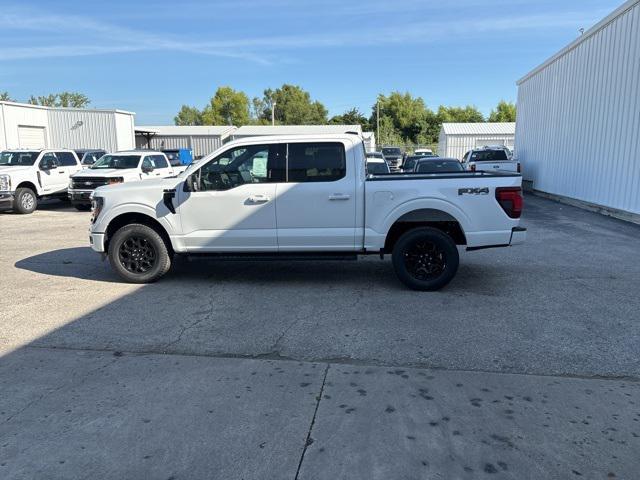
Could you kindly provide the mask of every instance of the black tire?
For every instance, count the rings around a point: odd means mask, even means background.
[[[36,209],[37,205],[37,195],[32,189],[28,188],[21,187],[16,189],[14,201],[14,209],[17,213],[22,214],[31,214]]]
[[[120,228],[109,242],[108,255],[111,266],[121,278],[130,283],[150,283],[159,279],[170,269],[172,258],[169,248],[159,233],[151,227],[141,224],[130,224]]]
[[[414,290],[427,291],[437,290],[448,284],[456,274],[459,264],[459,254],[455,243],[451,237],[439,230],[428,227],[419,227],[406,232],[397,240],[392,253],[392,261],[397,276],[405,285]]]
[[[91,205],[89,204],[74,204],[74,207],[79,211],[90,211],[91,209]]]

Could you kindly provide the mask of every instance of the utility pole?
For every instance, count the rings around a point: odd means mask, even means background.
[[[378,98],[376,105],[376,120],[377,124],[376,127],[376,131],[377,141],[381,143],[380,132],[379,113],[379,100]]]
[[[276,102],[272,102],[271,110],[271,114],[272,126],[275,125],[275,110]]]

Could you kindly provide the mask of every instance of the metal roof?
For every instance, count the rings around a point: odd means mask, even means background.
[[[619,17],[635,6],[640,3],[640,0],[628,0],[610,14],[595,25],[586,31],[576,39],[557,53],[535,68],[518,80],[515,84],[519,85],[541,71],[554,62],[606,27],[612,22]]]
[[[237,128],[233,126],[211,126],[207,125],[203,126],[180,126],[171,125],[167,126],[136,126],[134,130],[138,133],[148,133],[167,136],[221,136],[230,134]]]
[[[350,132],[354,132],[362,133],[362,129],[361,125],[278,125],[274,126],[268,125],[249,125],[238,128],[233,134],[235,136],[250,136],[273,135],[306,134],[336,134]]]
[[[86,108],[64,107],[53,107],[47,106],[37,105],[26,103],[6,101],[0,101],[0,104],[9,106],[49,110],[73,111],[82,112],[89,112],[87,113],[95,112],[118,113],[128,114],[131,115],[135,115],[135,112],[117,109],[98,109]]]
[[[515,135],[515,122],[498,122],[494,123],[486,122],[481,123],[442,123],[442,132],[446,135]]]

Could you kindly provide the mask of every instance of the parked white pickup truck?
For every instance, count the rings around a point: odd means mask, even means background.
[[[76,155],[72,150],[56,149],[46,149],[44,150],[9,150],[0,152],[0,209],[10,209],[22,214],[30,214],[36,209],[38,200],[45,198],[57,198],[66,199],[70,175],[83,169]]]
[[[169,270],[174,254],[221,256],[245,258],[253,256],[281,259],[289,257],[316,258],[355,258],[359,255],[390,253],[397,276],[409,287],[418,290],[434,290],[446,285],[456,273],[459,259],[457,246],[466,246],[468,250],[518,244],[525,240],[526,230],[519,225],[522,206],[521,175],[465,172],[445,174],[401,174],[367,175],[365,150],[359,135],[276,136],[244,139],[228,143],[177,177],[101,187],[95,189],[90,237],[91,248],[108,257],[113,268],[126,281],[140,283],[154,282]]]
[[[515,172],[520,173],[520,163],[512,158],[510,151],[506,147],[500,146],[487,146],[468,151],[463,157],[462,163],[466,170],[473,171],[484,171]]]
[[[144,151],[127,151],[104,155],[91,166],[71,176],[68,192],[72,204],[79,210],[89,210],[91,205],[90,197],[96,187],[132,181],[138,181],[170,176],[178,173],[169,163],[165,155],[160,152],[146,150]]]

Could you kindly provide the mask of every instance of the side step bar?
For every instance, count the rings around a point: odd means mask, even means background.
[[[205,259],[225,261],[311,261],[315,260],[330,261],[353,261],[357,260],[357,253],[353,252],[304,252],[262,253],[216,253],[186,254],[187,260],[192,261],[199,259]]]

